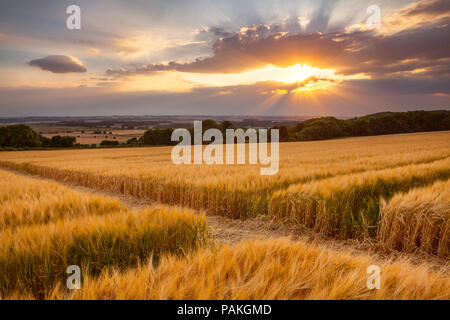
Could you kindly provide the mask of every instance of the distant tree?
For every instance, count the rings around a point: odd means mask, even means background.
[[[99,144],[102,146],[115,146],[119,145],[119,142],[117,141],[104,140]]]
[[[276,126],[271,129],[278,129],[279,131],[279,138],[280,142],[285,142],[289,141],[289,135],[288,128],[285,126]]]
[[[233,128],[233,126],[232,122],[226,120],[224,121],[220,124],[220,128],[223,133],[225,133],[227,129],[229,129]]]
[[[311,119],[304,122],[301,130],[297,132],[297,140],[318,140],[334,138],[342,136],[343,134],[340,121],[333,117],[325,117],[323,118]]]
[[[211,129],[221,129],[221,126],[215,121],[211,119],[207,119],[202,121],[202,126],[203,134],[206,130]]]
[[[51,139],[43,136],[40,136],[41,143],[42,147],[48,148],[46,147],[51,147]]]
[[[62,136],[56,135],[58,136],[53,136],[51,139],[50,146],[56,148],[68,148],[73,147],[73,146],[76,141],[76,137],[68,136]]]
[[[286,126],[280,126],[280,142],[285,142],[289,141],[289,135],[288,130]]]
[[[139,140],[135,137],[133,138],[132,138],[128,140],[127,141],[126,143],[130,145],[134,145],[139,143]]]
[[[297,132],[296,127],[292,126],[293,127],[289,126],[287,127],[288,133],[288,141],[296,141],[297,139],[296,134]]]
[[[26,125],[20,124],[18,125],[13,125],[5,127],[0,127],[0,146],[5,147],[14,147],[18,148],[27,147],[40,147],[42,144],[39,134],[35,132],[32,128]]]
[[[413,111],[400,113],[385,112],[348,120],[340,120],[332,117],[312,119],[303,122],[296,125],[297,135],[297,140],[318,140],[349,136],[363,136],[389,134],[413,132],[426,131],[450,130],[450,111]]]
[[[175,144],[171,141],[172,132],[175,130],[171,128],[167,128],[165,129],[151,129],[146,131],[143,136],[142,139],[143,144],[148,145],[171,145]]]

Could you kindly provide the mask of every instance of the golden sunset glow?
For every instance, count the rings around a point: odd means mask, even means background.
[[[0,300],[76,300],[150,300],[152,309],[169,317],[201,319],[275,317],[303,310],[305,300],[450,300],[450,41],[450,0],[254,0],[236,1],[98,0],[60,1],[0,0]]]
[[[223,73],[217,74],[184,73],[184,78],[188,81],[202,85],[211,86],[227,86],[253,84],[259,82],[271,81],[291,84],[302,81],[310,77],[327,78],[335,78],[335,70],[329,69],[323,69],[315,68],[305,64],[297,64],[286,68],[271,66],[247,72],[228,74]]]
[[[279,83],[281,86],[286,85],[294,86],[289,90],[282,88],[271,90],[277,94],[281,94],[290,91],[294,93],[300,93],[317,89],[325,89],[334,83],[343,80],[343,76],[335,74],[335,70],[317,68],[304,64],[297,64],[286,68],[271,66],[246,72],[238,73],[215,73],[211,74],[182,72],[174,71],[161,71],[151,75],[139,75],[127,77],[125,81],[118,82],[118,86],[121,91],[163,90],[167,91],[184,92],[189,91],[196,87],[226,87],[246,85],[250,85],[267,82]]]
[[[5,2],[1,11],[0,55],[0,114],[11,115],[34,113],[53,115],[58,110],[75,114],[109,113],[112,105],[122,113],[121,102],[126,101],[132,111],[146,114],[157,113],[187,113],[236,114],[258,112],[318,115],[329,114],[344,116],[376,113],[379,109],[397,111],[421,108],[442,109],[449,105],[448,66],[450,62],[447,46],[450,23],[448,0],[421,0],[383,1],[383,5],[354,0],[350,6],[343,0],[328,8],[327,0],[265,1],[250,0],[252,11],[259,19],[248,16],[234,17],[235,12],[245,12],[248,8],[243,3],[218,6],[209,1],[201,0],[180,10],[177,4],[149,0],[128,7],[117,0],[97,0],[114,3],[106,13],[97,14],[101,4],[83,4],[82,29],[68,31],[60,18],[46,25],[33,6],[44,7],[55,16],[62,17],[65,13],[57,4],[30,5],[25,8],[26,14],[18,13],[13,2]],[[76,101],[68,107],[67,100]]]

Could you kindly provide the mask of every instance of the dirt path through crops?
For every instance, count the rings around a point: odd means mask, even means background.
[[[381,248],[374,242],[369,241],[361,242],[354,240],[338,240],[321,235],[301,226],[289,225],[270,219],[265,216],[244,220],[226,218],[228,217],[210,215],[206,214],[206,218],[213,238],[216,243],[220,243],[233,244],[243,240],[281,238],[289,238],[293,240],[301,240],[307,243],[315,243],[327,246],[329,248],[340,250],[348,250],[358,253],[368,253],[374,255],[376,261],[381,261],[397,259],[408,259],[414,263],[421,263],[425,262],[434,268],[446,273],[450,273],[450,262],[437,257],[425,254],[408,254],[395,251],[387,251]],[[103,190],[79,186],[72,183],[59,181],[54,180],[60,184],[73,189],[92,194],[117,198],[124,204],[130,208],[141,209],[148,206],[156,204],[156,202],[146,199],[142,199],[122,194],[117,194]],[[17,171],[1,168],[1,170],[9,171],[22,176],[29,177],[40,180],[52,180],[46,178]]]

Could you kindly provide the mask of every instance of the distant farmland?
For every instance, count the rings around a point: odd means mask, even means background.
[[[122,130],[112,129],[104,130],[105,132],[96,133],[91,131],[52,131],[52,133],[43,133],[42,135],[45,137],[50,138],[56,135],[65,136],[72,136],[76,137],[76,143],[83,144],[100,144],[103,140],[117,141],[120,143],[125,143],[129,140],[133,138],[138,139],[143,136],[145,130],[128,130],[126,129]]]

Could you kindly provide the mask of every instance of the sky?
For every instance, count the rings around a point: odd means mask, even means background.
[[[168,115],[229,115],[356,116],[385,111],[450,109],[450,0],[408,0],[257,0],[253,1],[231,0],[132,0],[0,0],[0,117],[29,116]],[[68,29],[67,21],[73,14],[66,9],[73,4],[80,8],[80,29]]]

